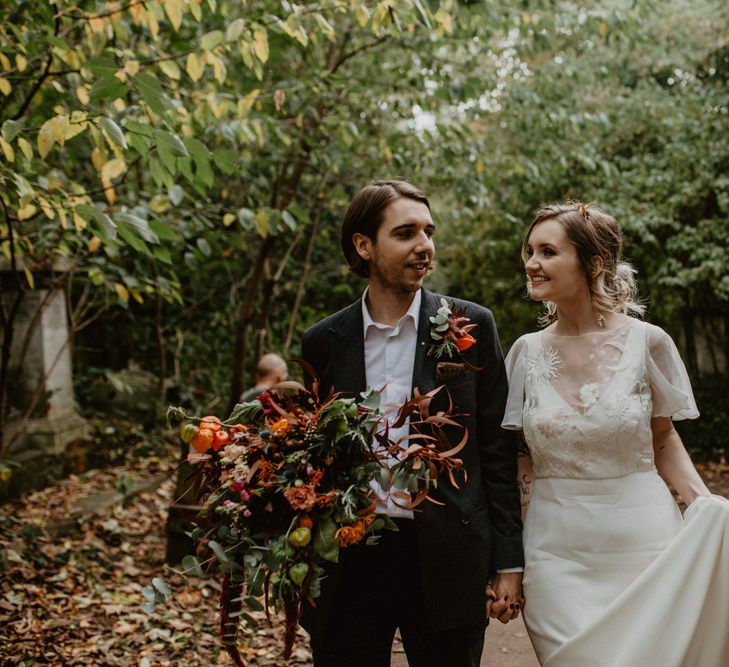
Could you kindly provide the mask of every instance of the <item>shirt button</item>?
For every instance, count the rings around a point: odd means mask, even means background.
[[[462,519],[462,524],[467,525],[469,524],[469,519],[465,518]]]

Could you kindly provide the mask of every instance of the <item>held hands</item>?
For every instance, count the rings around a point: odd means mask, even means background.
[[[525,603],[522,591],[522,572],[515,573],[504,573],[496,574],[486,591],[487,600],[486,609],[487,617],[496,618],[504,624],[517,618]]]

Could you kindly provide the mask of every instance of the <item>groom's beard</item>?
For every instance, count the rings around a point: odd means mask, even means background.
[[[396,294],[407,295],[411,295],[420,290],[423,284],[424,280],[436,267],[434,260],[429,261],[425,260],[422,262],[427,264],[425,274],[419,278],[414,277],[409,280],[407,274],[411,271],[406,266],[396,269],[389,267],[382,267],[373,263],[370,264],[370,278],[374,279],[383,289]]]

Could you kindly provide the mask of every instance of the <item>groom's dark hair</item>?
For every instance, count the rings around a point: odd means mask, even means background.
[[[362,259],[357,252],[353,242],[353,235],[357,233],[367,236],[375,243],[378,230],[382,222],[385,209],[390,203],[400,198],[408,198],[424,204],[430,209],[429,201],[423,192],[415,186],[405,181],[399,180],[376,180],[359,191],[352,200],[345,215],[341,231],[341,246],[351,270],[358,275],[366,278],[369,274],[368,262]]]

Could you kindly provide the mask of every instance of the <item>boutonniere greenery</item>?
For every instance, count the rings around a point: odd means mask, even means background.
[[[465,316],[465,309],[455,307],[452,301],[449,305],[445,298],[440,298],[441,305],[435,316],[430,317],[431,326],[430,335],[433,343],[429,351],[430,355],[438,359],[451,358],[460,354],[475,344],[476,340],[469,332],[475,328],[477,324],[469,324],[470,319]]]

